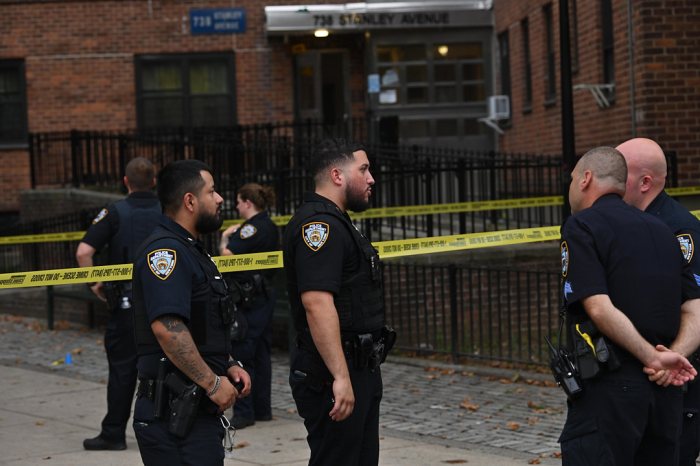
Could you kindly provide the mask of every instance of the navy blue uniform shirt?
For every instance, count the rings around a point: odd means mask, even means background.
[[[204,284],[207,280],[202,266],[189,248],[177,240],[170,238],[163,238],[149,244],[139,253],[134,265],[134,284],[142,287],[145,307],[149,323],[165,315],[174,315],[180,317],[186,325],[190,322],[190,317],[192,290],[198,285]],[[138,366],[139,374],[143,377],[154,377],[157,373],[157,362],[160,355],[139,356]],[[191,243],[198,243],[189,232],[171,219],[164,215],[157,229],[164,228],[186,239]],[[203,356],[206,363],[218,374],[225,374],[228,355],[223,354],[214,356]],[[202,254],[208,256],[200,242]]]
[[[267,210],[259,213],[247,220],[233,233],[229,237],[227,247],[234,255],[260,252],[275,251],[279,250],[279,235],[277,227],[271,219]],[[245,277],[254,273],[260,273],[261,271],[254,271],[250,272],[240,272],[231,274],[234,277]],[[274,275],[276,269],[262,271],[263,274],[268,278]]]
[[[285,232],[284,251],[285,269],[290,268],[287,273],[289,295],[290,299],[300,300],[301,293],[308,291],[326,291],[335,295],[339,293],[343,282],[359,271],[361,256],[358,252],[356,244],[346,225],[333,215],[325,213],[319,213],[305,219],[298,230]],[[320,202],[338,209],[332,201],[315,193],[305,193],[304,202]]]
[[[661,219],[672,231],[676,235],[684,257],[691,267],[695,279],[700,286],[700,260],[695,254],[695,245],[700,239],[700,221],[684,207],[682,205],[662,191],[649,205],[645,211]]]
[[[600,198],[589,208],[575,214],[566,221],[562,228],[561,258],[562,262],[563,294],[570,316],[570,324],[587,320],[581,301],[591,295],[604,294],[609,296],[613,304],[625,314],[644,338],[652,344],[670,345],[677,333],[680,323],[680,306],[683,301],[700,296],[700,291],[678,247],[678,243],[669,228],[656,218],[624,203],[619,195],[609,194]],[[623,360],[630,360],[632,356],[618,348]]]
[[[119,229],[120,221],[118,212],[114,204],[110,204],[99,212],[88,229],[82,241],[96,249],[98,251],[108,244]],[[148,191],[142,192],[133,192],[125,199],[133,208],[146,208],[154,206],[158,204],[158,200],[154,192]]]

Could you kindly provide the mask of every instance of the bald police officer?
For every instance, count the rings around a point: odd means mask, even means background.
[[[601,146],[586,153],[573,169],[569,195],[573,215],[563,224],[561,251],[564,301],[567,309],[568,341],[580,355],[579,368],[583,377],[583,391],[578,398],[569,400],[567,419],[560,439],[564,465],[675,465],[678,451],[679,418],[682,406],[681,390],[677,387],[696,375],[695,368],[681,355],[666,349],[676,337],[680,324],[681,304],[684,300],[700,297],[700,289],[685,268],[685,263],[672,232],[659,220],[623,203],[627,173],[625,160],[617,150]],[[592,341],[598,333],[607,339],[607,353],[615,355],[616,365],[611,358],[596,357],[596,362],[605,359],[606,363],[583,372],[583,357],[575,341]],[[657,370],[668,369],[674,386],[662,387],[648,381],[643,371],[644,365]],[[598,343],[590,352],[602,351]]]
[[[625,157],[628,169],[625,202],[658,218],[666,224],[676,236],[685,260],[692,271],[695,280],[700,282],[700,259],[695,250],[696,245],[700,245],[700,221],[679,203],[666,194],[664,190],[667,173],[666,157],[662,149],[655,141],[645,138],[633,138],[616,147]],[[679,462],[680,466],[694,466],[700,451],[700,383],[696,380],[687,385],[684,397]],[[688,357],[697,369],[699,364],[699,355],[695,351],[700,343],[700,309],[687,303],[683,308],[680,332],[670,348]]]
[[[247,395],[250,390],[250,377],[230,354],[230,334],[231,310],[226,283],[200,240],[201,236],[218,230],[222,224],[221,212],[222,198],[216,191],[211,170],[205,163],[195,160],[181,160],[169,164],[158,174],[158,194],[165,215],[153,234],[145,240],[134,266],[134,294],[136,339],[138,352],[139,385],[134,413],[134,427],[142,459],[146,466],[187,465],[222,466],[224,457],[222,439],[224,435],[221,413],[230,407],[238,396]],[[241,394],[231,383],[244,382]]]

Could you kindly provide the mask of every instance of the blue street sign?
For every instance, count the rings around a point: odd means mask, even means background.
[[[245,9],[241,8],[230,8],[228,9],[196,9],[190,10],[190,27],[192,35],[219,34],[233,34],[246,32],[246,18]]]

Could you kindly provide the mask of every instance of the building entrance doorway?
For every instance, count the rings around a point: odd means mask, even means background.
[[[324,126],[341,128],[348,132],[351,121],[350,115],[348,75],[348,56],[346,51],[324,51],[314,50],[297,55],[295,61],[295,112],[298,119],[311,119],[323,122]]]

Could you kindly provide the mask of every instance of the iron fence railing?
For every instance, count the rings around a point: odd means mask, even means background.
[[[398,336],[396,347],[401,350],[429,354],[441,354],[467,358],[530,364],[545,364],[549,359],[543,336],[556,336],[560,303],[559,275],[555,268],[548,270],[542,266],[529,268],[492,268],[455,265],[434,265],[387,263],[385,269],[385,286],[388,323],[394,327]]]

